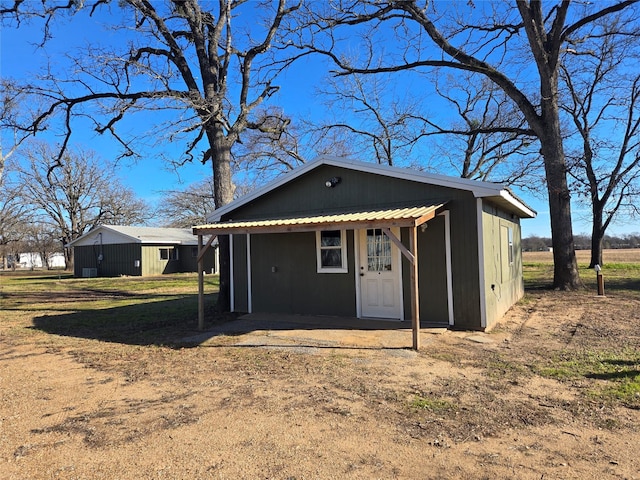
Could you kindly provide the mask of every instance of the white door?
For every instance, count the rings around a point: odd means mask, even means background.
[[[363,317],[401,319],[400,283],[401,275],[399,267],[399,252],[397,248],[385,234],[379,229],[360,230],[359,260],[361,315]],[[399,231],[392,231],[395,235],[399,236]]]

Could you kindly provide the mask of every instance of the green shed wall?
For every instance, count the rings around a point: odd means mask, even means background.
[[[418,229],[418,253],[419,275],[418,279],[420,298],[420,316],[422,324],[448,324],[448,302],[446,278],[447,273],[446,266],[445,221],[443,216],[438,216],[427,223],[425,229]],[[405,318],[411,319],[410,262],[403,256],[403,291]],[[408,247],[409,229],[402,229],[402,240],[404,245]]]
[[[234,311],[239,312],[249,312],[248,296],[247,265],[247,235],[232,235],[233,247],[233,256],[232,260],[233,272],[234,306]]]
[[[94,252],[94,248],[91,246],[85,246],[79,247],[75,246],[77,247],[73,247],[74,265],[74,277],[82,277],[83,268],[96,268],[97,270],[98,265],[97,256],[99,252]]]
[[[513,216],[502,211],[489,203],[484,203],[482,211],[482,215],[484,238],[484,270],[486,317],[487,328],[491,328],[506,312],[512,305],[522,298],[524,294],[524,285],[522,272],[521,230],[519,218]],[[513,245],[512,250],[513,254],[512,263],[509,262],[507,257],[508,245],[505,246],[504,229],[511,229]]]
[[[180,264],[181,256],[182,252],[178,249],[178,260],[162,260],[160,257],[160,248],[171,248],[175,246],[171,245],[146,245],[142,247],[142,264],[143,276],[154,275],[158,275],[168,273],[175,273],[181,271]]]
[[[179,246],[179,254],[180,272],[197,272],[198,267],[197,264],[197,246],[187,245]],[[210,247],[205,254],[204,258],[203,269],[205,273],[219,273],[215,271],[215,257],[217,246],[214,247]]]
[[[458,211],[451,211],[450,223],[451,233],[451,253],[452,257],[451,266],[452,284],[455,321],[455,328],[468,329],[482,329],[482,321],[479,286],[478,222],[477,205],[476,199],[472,198],[467,202],[460,204]]]
[[[124,244],[107,244],[100,246],[74,246],[74,275],[82,278],[83,268],[96,268],[98,276],[110,277],[123,275],[130,276],[145,276],[184,272],[197,272],[197,258],[192,257],[192,246],[156,245],[144,245],[137,243],[128,243]],[[163,248],[170,248],[173,247],[178,248],[178,260],[161,260],[159,250]],[[211,271],[214,265],[214,251],[210,248],[205,257],[205,271]],[[103,260],[98,264],[98,255],[102,252]],[[140,267],[136,267],[136,261],[140,261]]]
[[[129,243],[131,244],[108,244],[100,246],[78,246],[74,247],[74,276],[81,277],[83,272],[83,268],[96,268],[98,276],[118,276],[122,275],[135,276],[139,276],[144,273],[141,268],[135,267],[135,260],[141,260],[141,244]],[[102,261],[98,264],[98,256],[101,252],[103,256]]]
[[[297,178],[284,186],[261,196],[257,199],[226,214],[223,218],[232,220],[275,218],[350,211],[364,209],[385,209],[404,206],[423,205],[427,203],[436,203],[451,201],[450,208],[455,208],[455,201],[472,197],[471,193],[440,187],[427,185],[423,183],[388,177],[331,166],[322,166]],[[334,176],[341,176],[341,182],[335,188],[327,188],[324,181]]]
[[[252,311],[276,313],[343,316],[356,316],[355,296],[353,232],[347,232],[347,253],[348,273],[317,273],[316,260],[316,238],[314,232],[283,234],[258,234],[250,236]],[[234,236],[234,290],[236,311],[248,311],[246,263],[241,252],[246,254],[246,236]]]

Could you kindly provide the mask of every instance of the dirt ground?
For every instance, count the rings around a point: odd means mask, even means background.
[[[537,368],[559,355],[601,349],[640,348],[640,301],[614,295],[598,298],[587,292],[568,294],[534,290],[490,333],[439,331],[422,332],[423,347],[420,353],[368,339],[366,332],[333,332],[333,341],[322,341],[322,330],[266,330],[243,334],[213,334],[197,347],[171,348],[110,343],[93,339],[52,335],[34,329],[30,334],[14,335],[11,329],[0,327],[0,479],[421,479],[640,479],[640,410],[588,394],[602,382],[597,376],[561,381],[539,375]]]

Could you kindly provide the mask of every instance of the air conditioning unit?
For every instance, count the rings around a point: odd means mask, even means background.
[[[85,278],[92,278],[97,277],[97,268],[83,268],[82,271],[82,277]]]

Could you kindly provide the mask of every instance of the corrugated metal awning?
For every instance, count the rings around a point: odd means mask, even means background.
[[[434,217],[445,203],[431,205],[369,211],[273,219],[230,221],[194,226],[193,231],[194,235],[205,235],[214,234],[219,235],[243,233],[278,233],[341,229],[355,229],[389,227],[416,227],[421,225]]]

